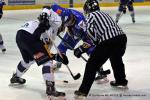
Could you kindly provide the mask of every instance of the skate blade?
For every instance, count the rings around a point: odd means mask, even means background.
[[[78,96],[76,95],[74,96],[75,100],[86,100],[86,97],[84,96]]]
[[[113,87],[115,89],[126,90],[130,89],[127,87],[129,86],[110,86]]]
[[[55,97],[53,96],[47,96],[48,100],[66,100],[66,97],[64,96]]]
[[[15,83],[11,83],[7,86],[18,88],[21,88],[26,86],[23,84]]]
[[[109,82],[110,81],[106,78],[101,79],[94,81],[98,84],[104,84]]]

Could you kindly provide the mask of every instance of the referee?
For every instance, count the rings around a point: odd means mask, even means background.
[[[126,48],[127,38],[123,31],[109,15],[103,12],[101,12],[99,6],[98,1],[94,0],[87,0],[84,5],[83,10],[84,8],[84,13],[87,14],[87,24],[86,28],[88,33],[89,38],[91,39],[96,46],[95,50],[93,52],[87,62],[83,79],[82,83],[79,89],[80,90],[75,91],[75,96],[87,96],[94,81],[96,73],[99,67],[97,66],[102,66],[109,58],[112,67],[115,79],[115,81],[111,81],[110,84],[112,86],[119,87],[117,86],[127,87],[128,80],[127,82],[126,78],[124,64],[122,58],[125,52]]]

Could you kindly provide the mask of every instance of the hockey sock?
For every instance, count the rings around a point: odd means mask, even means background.
[[[54,72],[52,66],[53,68],[52,61],[50,61],[48,62],[47,63],[43,65],[42,71],[43,77],[45,81],[54,81]]]
[[[23,62],[25,61],[20,61],[17,67],[16,71],[17,77],[21,77],[29,68],[34,62],[32,61],[28,63]]]

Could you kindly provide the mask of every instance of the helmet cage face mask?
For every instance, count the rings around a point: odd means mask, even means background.
[[[49,21],[49,17],[47,13],[43,12],[43,13],[39,15],[38,19],[41,23],[45,21]]]

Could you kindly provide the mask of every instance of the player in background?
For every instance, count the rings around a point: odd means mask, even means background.
[[[95,48],[95,46],[90,40],[87,36],[87,33],[84,31],[83,27],[85,26],[85,19],[84,15],[80,12],[76,10],[63,8],[56,4],[52,5],[50,6],[52,7],[48,7],[51,9],[56,12],[59,16],[61,16],[64,27],[67,27],[67,31],[66,31],[64,36],[62,40],[58,46],[58,48],[60,51],[62,53],[66,55],[66,53],[68,49],[73,50],[76,45],[77,45],[80,40],[81,40],[87,45],[91,47],[89,49],[88,47],[87,53],[89,57],[90,55]],[[102,74],[103,70],[104,71],[102,67],[99,69],[98,70],[98,75],[95,79],[97,82],[98,83],[108,82],[107,75]],[[79,59],[81,55],[84,51],[82,51],[82,47],[83,49],[82,45],[79,49],[80,49],[76,54],[78,57]],[[62,63],[61,62],[57,62],[56,65],[57,68],[60,68]]]
[[[131,19],[132,17],[132,22],[135,23],[135,13],[133,5],[134,0],[120,0],[119,8],[118,9],[118,13],[116,15],[116,19],[115,20],[118,24],[119,19],[121,18],[122,14],[126,14],[126,11],[127,7],[130,13]]]
[[[6,50],[6,49],[4,45],[4,43],[1,33],[0,34],[0,49],[1,49],[4,54]],[[2,18],[3,14],[3,7],[5,4],[6,3],[2,0],[0,0],[0,20]]]
[[[62,23],[61,19],[56,13],[51,10],[43,9],[43,12],[38,18],[39,21],[30,21],[25,23],[18,31],[16,37],[16,42],[22,56],[23,60],[21,60],[17,66],[16,71],[13,75],[10,81],[12,84],[25,84],[26,82],[26,81],[22,76],[30,67],[34,62],[36,62],[38,66],[42,65],[42,74],[46,84],[46,93],[50,98],[62,98],[62,100],[65,96],[65,93],[56,91],[55,87],[54,74],[52,60],[60,61],[61,62],[66,65],[69,63],[68,60],[68,58],[64,55],[62,53],[62,59],[59,54],[54,54],[50,53],[50,49],[53,44],[53,40],[54,41],[56,36],[57,36],[58,29],[60,28]]]

